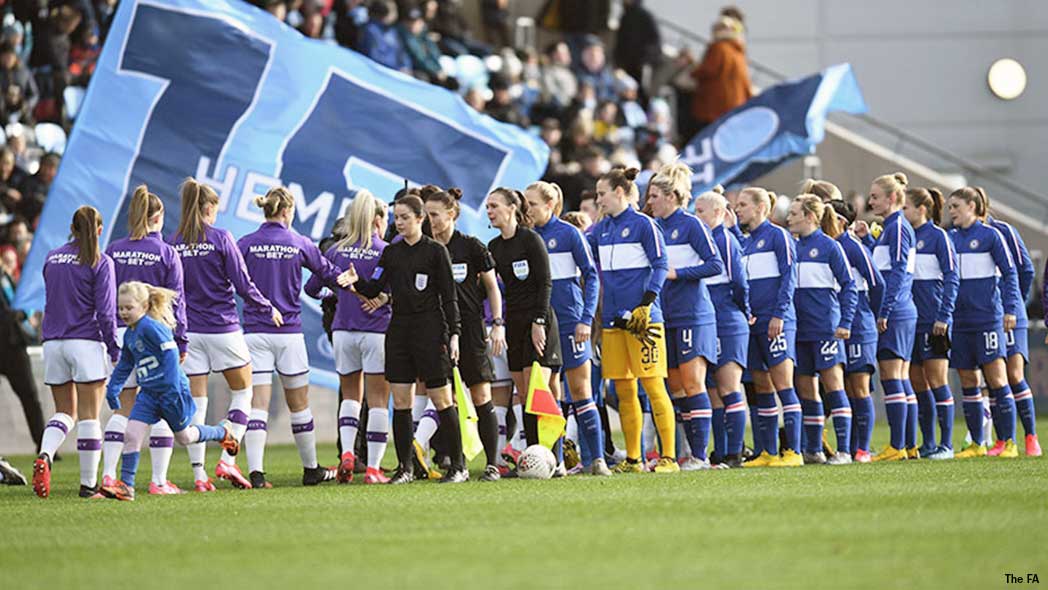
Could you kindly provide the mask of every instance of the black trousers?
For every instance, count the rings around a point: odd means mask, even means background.
[[[40,446],[44,425],[43,415],[29,356],[25,347],[5,345],[0,348],[0,358],[5,359],[0,365],[0,374],[7,378],[11,388],[19,399],[33,440],[38,450]]]

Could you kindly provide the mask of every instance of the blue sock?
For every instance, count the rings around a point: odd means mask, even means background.
[[[1033,396],[1027,383],[1024,379],[1012,386],[1015,404],[1026,435],[1036,435],[1036,416]]]
[[[857,450],[861,450],[869,452],[872,439],[872,433],[876,418],[874,401],[871,395],[863,398],[853,398],[853,412],[855,427],[855,445]]]
[[[849,452],[852,444],[851,438],[852,424],[852,409],[846,394],[842,389],[837,391],[829,392],[826,396],[827,402],[831,411],[831,416],[835,433],[838,452]]]
[[[722,397],[722,402],[724,406],[724,425],[726,440],[726,453],[736,455],[741,454],[743,449],[747,410],[743,395],[738,392],[733,392]]]
[[[752,439],[752,446],[754,455],[758,455],[765,450],[764,445],[764,436],[761,429],[761,421],[759,413],[760,407],[759,402],[749,406],[749,411]]]
[[[703,391],[696,395],[684,398],[682,407],[686,433],[693,457],[703,461],[707,460],[707,454],[712,414],[710,400],[707,392]]]
[[[881,382],[884,393],[885,410],[890,429],[890,446],[896,449],[903,449],[905,445],[907,411],[906,394],[902,380],[882,380]]]
[[[220,426],[204,425],[195,425],[199,432],[200,437],[198,442],[219,441],[225,437],[226,432],[224,427]]]
[[[902,379],[903,387],[906,397],[905,444],[907,448],[914,448],[917,446],[918,416],[918,405],[916,395],[909,379]]]
[[[922,446],[935,448],[935,438],[936,410],[935,397],[930,389],[918,393],[917,396],[918,413],[917,413],[922,442]]]
[[[936,415],[940,430],[940,446],[952,449],[952,437],[953,425],[955,417],[955,408],[952,393],[948,385],[933,389],[933,394],[936,407]]]
[[[725,408],[723,407],[712,409],[712,416],[711,429],[713,441],[713,455],[722,461],[726,453],[727,441],[726,435]]]
[[[775,400],[775,394],[757,393],[758,405],[758,420],[755,437],[760,439],[762,448],[762,452],[766,452],[771,455],[778,455],[778,410]]]
[[[983,445],[983,411],[981,391],[977,386],[973,388],[963,388],[963,410],[968,429],[973,443],[979,445]]]
[[[1006,384],[1001,388],[990,390],[992,398],[997,400],[998,416],[998,421],[999,425],[998,429],[1000,440],[1006,441],[1010,440],[1014,441],[1016,434],[1016,407],[1010,386]]]
[[[802,411],[800,401],[793,388],[788,388],[777,392],[781,403],[783,407],[783,421],[784,421],[786,445],[790,450],[797,452],[801,452]]]
[[[803,416],[804,444],[804,452],[811,453],[819,453],[822,449],[822,436],[825,420],[823,403],[818,400],[801,400]]]
[[[595,402],[591,399],[573,403],[578,429],[578,434],[583,452],[583,466],[589,466],[594,459],[603,457],[604,435],[600,415]]]
[[[122,454],[121,459],[121,479],[128,487],[135,487],[135,479],[140,457],[140,453],[137,451]]]

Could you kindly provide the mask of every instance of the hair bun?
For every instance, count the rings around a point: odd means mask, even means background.
[[[256,196],[253,201],[256,206],[260,208],[265,208],[268,201],[267,196]]]
[[[448,188],[446,192],[457,201],[462,199],[463,193],[462,189],[455,187],[451,187],[453,188]]]
[[[719,184],[716,185],[710,189],[710,191],[720,195],[724,194],[725,190],[723,186]]]
[[[908,185],[908,180],[906,176],[903,172],[897,172],[892,175],[900,184],[904,185]]]
[[[640,170],[637,168],[630,167],[632,168],[626,168],[623,172],[624,175],[628,180],[633,181],[639,176]]]

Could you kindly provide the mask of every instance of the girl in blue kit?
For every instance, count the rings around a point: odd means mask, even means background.
[[[528,186],[524,193],[528,206],[528,215],[534,224],[534,228],[544,242],[549,254],[552,283],[550,303],[557,317],[565,373],[573,407],[578,425],[581,445],[581,460],[584,472],[604,476],[611,475],[603,456],[604,433],[597,405],[592,397],[591,368],[592,352],[591,337],[592,325],[598,302],[600,285],[595,262],[583,233],[569,223],[557,217],[563,202],[563,196],[559,185],[540,181]],[[560,384],[560,379],[553,379],[550,384],[556,394]]]
[[[998,230],[982,223],[981,218],[986,217],[987,201],[982,188],[964,187],[951,193],[948,210],[955,229],[949,232],[958,255],[959,283],[952,336],[951,366],[958,370],[964,394],[964,413],[972,439],[971,444],[955,456],[959,458],[986,456],[982,424],[982,408],[978,370],[981,370],[999,412],[998,426],[999,438],[1006,442],[999,457],[1017,457],[1015,441],[1015,403],[1007,378],[1005,333],[1015,328],[1018,309],[1021,305],[1016,269],[1004,237]]]
[[[837,239],[842,246],[850,264],[858,293],[856,312],[852,322],[850,338],[846,339],[845,389],[852,409],[852,429],[850,451],[854,462],[867,463],[871,462],[870,446],[875,417],[874,403],[871,394],[871,379],[876,367],[876,352],[878,335],[875,315],[871,307],[871,300],[881,300],[884,286],[882,276],[873,263],[869,251],[854,234],[846,230]],[[851,225],[855,220],[855,210],[842,200],[831,200],[830,204],[844,223]],[[814,181],[820,185],[834,186],[824,181]]]
[[[707,378],[713,410],[714,457],[711,462],[729,467],[741,467],[747,411],[747,406],[742,390],[741,376],[746,363],[749,334],[749,287],[742,261],[742,247],[732,232],[726,230],[724,223],[728,206],[722,187],[718,186],[698,196],[695,202],[695,214],[709,227],[723,264],[719,275],[703,279],[716,313],[717,331],[717,356],[712,377]]]
[[[1013,392],[1018,414],[1025,431],[1025,451],[1027,456],[1041,456],[1042,452],[1036,432],[1036,416],[1033,395],[1025,378],[1025,369],[1029,358],[1028,335],[1029,321],[1024,304],[1017,308],[1016,328],[1005,333],[1007,352],[1006,358],[1009,384]],[[1031,257],[1020,235],[1010,224],[996,219],[988,215],[984,223],[999,230],[1004,237],[1017,268],[1020,301],[1026,302],[1035,277],[1035,272]],[[1004,441],[999,438],[993,449],[988,450],[988,455],[993,456],[1004,451]],[[987,213],[989,210],[989,202],[987,197]],[[997,409],[994,404],[991,409]]]
[[[872,212],[884,219],[883,230],[873,248],[873,261],[884,277],[885,285],[883,296],[873,302],[879,333],[877,355],[885,402],[885,410],[890,429],[890,444],[874,457],[873,461],[905,460],[909,457],[905,447],[907,413],[917,411],[916,399],[908,376],[917,320],[917,312],[912,297],[912,283],[915,266],[915,241],[913,229],[902,214],[907,180],[903,173],[880,176],[872,183],[869,204]],[[911,456],[916,459],[916,448]]]
[[[802,420],[801,404],[793,388],[796,324],[794,293],[796,286],[796,253],[794,240],[786,229],[772,224],[768,218],[774,207],[775,195],[760,187],[750,187],[742,190],[735,205],[738,221],[749,229],[750,234],[744,245],[744,262],[750,289],[750,306],[755,318],[751,325],[748,353],[748,367],[752,374],[758,402],[758,432],[762,436],[763,450],[754,460],[747,462],[746,466],[802,466],[803,461],[800,451]],[[777,452],[778,411],[775,401],[776,392],[782,404],[786,438],[782,456]]]
[[[707,367],[718,361],[716,315],[707,286],[703,280],[720,275],[724,265],[709,230],[701,220],[683,210],[690,199],[692,171],[684,163],[664,165],[649,183],[647,202],[664,236],[669,267],[666,282],[661,296],[667,329],[666,334],[669,390],[682,417],[684,431],[693,455],[681,467],[686,471],[709,469],[710,463],[706,455],[712,418],[712,407],[706,388]]]
[[[954,418],[954,403],[947,379],[949,359],[946,345],[952,320],[958,285],[956,254],[947,232],[939,226],[943,205],[943,196],[938,189],[915,188],[906,191],[904,214],[915,230],[916,246],[916,260],[912,294],[918,313],[917,329],[909,374],[917,395],[918,413],[916,417],[908,416],[907,435],[907,449],[915,446],[916,432],[912,425],[915,419],[919,420],[923,443],[918,450],[920,456],[939,460],[953,458],[952,429]],[[935,423],[937,416],[942,437],[935,443]]]
[[[132,280],[121,285],[118,291],[117,309],[123,323],[127,326],[119,361],[106,388],[106,400],[111,409],[120,409],[120,393],[128,376],[134,371],[140,389],[129,417],[121,463],[121,480],[100,487],[103,496],[126,501],[134,500],[134,487],[141,443],[149,426],[162,419],[166,421],[174,432],[174,438],[181,446],[216,440],[231,454],[236,455],[239,446],[229,422],[225,421],[217,426],[191,425],[196,409],[187,378],[180,366],[178,349],[172,330],[176,324],[172,308],[176,292]]]
[[[801,194],[793,200],[788,215],[789,230],[797,236],[797,286],[794,296],[797,313],[797,371],[795,381],[802,403],[806,445],[803,456],[805,464],[851,464],[849,455],[852,413],[844,388],[843,366],[845,362],[844,341],[850,338],[857,297],[856,287],[843,247],[834,239],[842,232],[835,212],[814,194]],[[839,452],[827,459],[821,449],[824,420],[823,406],[816,381],[816,373],[824,387],[834,424]]]

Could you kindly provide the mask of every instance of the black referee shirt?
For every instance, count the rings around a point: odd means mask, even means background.
[[[495,268],[495,263],[486,247],[476,237],[464,235],[456,229],[446,247],[450,255],[452,268],[452,275],[456,286],[460,316],[474,318],[483,317],[483,303],[487,295],[486,290],[479,279],[479,274]]]
[[[496,271],[503,281],[505,306],[507,311],[526,312],[532,314],[533,319],[546,318],[549,310],[552,284],[548,253],[541,237],[533,230],[519,225],[514,236],[504,240],[500,234],[489,242],[488,248],[495,261]]]

